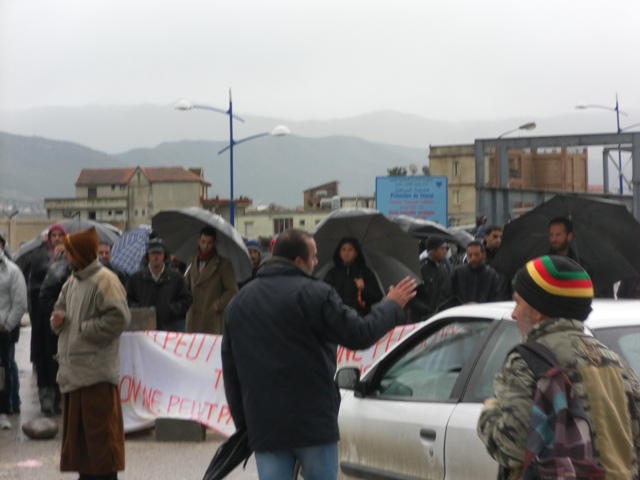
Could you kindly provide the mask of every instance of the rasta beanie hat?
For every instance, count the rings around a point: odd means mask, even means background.
[[[529,305],[543,314],[553,318],[566,318],[585,321],[591,311],[591,303],[594,293],[592,281],[583,268],[576,262],[564,256],[548,255],[530,261],[518,271],[514,279],[513,288]]]
[[[82,270],[94,261],[97,257],[99,238],[94,227],[87,228],[89,229],[66,235],[64,242],[64,245],[68,255],[78,262],[78,270]]]

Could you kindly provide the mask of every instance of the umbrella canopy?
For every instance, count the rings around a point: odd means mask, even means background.
[[[141,261],[146,252],[146,245],[152,227],[146,226],[140,226],[132,230],[124,232],[117,242],[113,245],[111,257],[111,264],[130,275],[140,268]]]
[[[64,226],[68,233],[75,233],[86,229],[92,226],[95,227],[100,242],[104,242],[114,246],[122,232],[118,228],[110,224],[92,220],[70,219],[66,219],[58,222],[56,222]]]
[[[390,217],[390,220],[397,225],[403,230],[415,238],[420,239],[425,239],[433,235],[437,235],[450,243],[454,243],[466,249],[467,244],[474,238],[471,235],[459,230],[457,231],[447,228],[442,225],[432,221],[401,215],[400,216]]]
[[[223,479],[240,464],[245,461],[251,456],[252,452],[248,444],[248,434],[246,428],[240,428],[232,435],[218,448],[205,473],[203,480],[219,480]]]
[[[314,228],[313,234],[318,250],[318,276],[327,269],[326,264],[332,265],[334,251],[339,241],[344,237],[355,237],[359,241],[368,266],[374,271],[380,281],[383,292],[387,291],[389,286],[397,283],[403,278],[408,275],[422,283],[417,241],[413,237],[376,210],[348,208],[333,211]]]
[[[152,217],[152,230],[160,237],[171,252],[181,260],[186,261],[198,252],[198,240],[201,229],[206,226],[213,226],[217,232],[217,243],[216,248],[219,254],[231,262],[237,282],[242,282],[251,277],[253,265],[250,256],[241,236],[229,223],[220,216],[200,208],[191,207],[181,209],[161,211]]]
[[[118,228],[106,223],[99,222],[91,220],[71,219],[65,219],[55,223],[62,225],[68,233],[75,233],[86,229],[92,226],[95,227],[100,241],[112,245],[116,243],[122,232]],[[38,248],[42,245],[42,236],[47,234],[48,229],[45,229],[42,233],[32,239],[21,246],[14,255],[14,261],[16,261],[25,254]]]
[[[599,199],[588,199],[577,197],[558,195],[505,226],[501,245],[492,263],[493,267],[511,277],[529,260],[549,253],[550,249],[548,237],[549,221],[556,217],[567,217],[572,221],[574,237],[571,246],[578,258],[589,266],[595,288],[611,287],[615,281],[640,275],[640,251],[638,246],[640,237],[640,224],[621,203]]]

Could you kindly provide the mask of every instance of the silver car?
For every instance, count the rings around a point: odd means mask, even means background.
[[[359,369],[349,368],[341,369],[335,378],[343,393],[339,417],[341,439],[339,446],[339,477],[345,479],[410,479],[493,480],[497,477],[498,465],[488,454],[476,433],[476,424],[485,398],[493,396],[492,379],[503,363],[507,354],[520,340],[516,322],[511,319],[514,302],[474,304],[446,310],[427,321],[382,358],[359,380]],[[594,300],[592,313],[585,323],[587,330],[627,360],[636,371],[640,373],[640,301]]]

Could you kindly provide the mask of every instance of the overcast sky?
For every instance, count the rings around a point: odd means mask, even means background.
[[[225,108],[228,88],[232,86],[235,112],[299,120],[340,118],[381,110],[394,110],[440,120],[461,120],[550,116],[569,113],[579,101],[613,106],[618,92],[621,109],[640,109],[640,27],[640,0],[437,0],[151,0],[0,0],[0,109],[22,109],[43,106],[128,105],[150,104],[169,105],[181,98]]]

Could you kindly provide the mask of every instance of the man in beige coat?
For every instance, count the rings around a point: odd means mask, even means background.
[[[200,232],[198,243],[199,248],[198,254],[189,260],[185,279],[193,297],[193,302],[187,314],[186,321],[186,332],[195,333],[223,334],[223,312],[230,301],[237,292],[238,288],[232,265],[228,260],[217,254],[216,247],[216,230],[212,227],[204,227]]]
[[[79,480],[117,480],[117,472],[125,469],[125,441],[122,410],[118,389],[120,377],[120,336],[130,322],[130,313],[126,300],[125,290],[115,274],[102,266],[97,257],[98,236],[93,226],[86,230],[68,235],[64,238],[65,256],[74,274],[65,282],[50,318],[51,327],[58,337],[58,356],[59,367],[57,379],[62,395],[63,414],[60,470],[64,472],[80,472]]]

